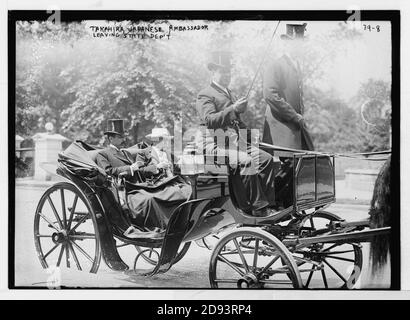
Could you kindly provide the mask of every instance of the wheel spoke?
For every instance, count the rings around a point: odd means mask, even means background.
[[[63,224],[66,229],[67,226],[67,220],[66,211],[65,202],[64,189],[60,189],[61,197],[62,214],[63,216]]]
[[[41,238],[50,238],[53,236],[51,235],[46,235],[36,234],[36,237]]]
[[[346,258],[331,256],[327,256],[328,259],[335,259],[345,261],[351,262],[355,262],[355,260]]]
[[[315,268],[316,267],[313,267],[310,272],[307,280],[305,285],[303,286],[306,288],[308,287],[312,278]]]
[[[68,225],[67,229],[69,230],[71,227],[72,222],[74,215],[78,199],[78,195],[76,194],[74,199],[73,202],[70,212],[70,216],[68,221]]]
[[[82,269],[76,254],[73,247],[72,248],[71,242],[68,242],[67,244],[70,250],[71,254],[73,257],[75,261],[76,265],[78,269],[79,270],[81,271]]]
[[[319,254],[326,255],[326,256],[330,255],[341,254],[347,253],[354,252],[354,250],[343,250],[345,251],[340,251],[324,252],[319,252]]]
[[[153,250],[150,250],[149,253],[149,258],[153,257],[152,256]]]
[[[66,248],[66,264],[68,268],[70,268],[69,253],[69,244],[67,243],[65,244]]]
[[[59,229],[55,226],[53,222],[52,222],[44,215],[40,212],[38,214],[54,229],[59,232],[62,230],[60,229]]]
[[[54,204],[51,199],[50,196],[47,196],[47,199],[50,205],[57,220],[59,225],[60,229],[64,229],[62,222],[54,205]]]
[[[323,252],[321,253],[326,252],[332,249],[337,246],[339,246],[342,244],[336,243],[331,246],[327,248],[320,252]]]
[[[74,242],[70,242],[88,259],[91,263],[93,263],[93,261],[91,257],[77,244],[73,241]]]
[[[326,290],[328,287],[326,276],[325,271],[324,269],[321,269],[321,271],[323,282],[325,286]]]
[[[347,281],[333,266],[324,259],[323,262],[327,264],[332,271],[340,278],[342,279],[344,283],[347,283]]]
[[[77,227],[81,225],[88,217],[88,213],[87,215],[84,215],[70,231],[69,229],[69,234],[74,231],[75,231]]]
[[[259,239],[256,239],[255,243],[255,247],[253,263],[253,269],[255,270],[257,266],[258,255],[259,249]]]
[[[61,262],[62,257],[64,252],[65,246],[63,245],[62,244],[58,259],[57,263],[57,267],[59,267]]]
[[[257,274],[257,278],[258,277],[267,271],[280,257],[279,255],[275,257]]]
[[[233,239],[233,240],[236,247],[238,251],[238,253],[240,257],[246,272],[249,272],[249,267],[245,258],[241,250],[238,242],[236,238]]]
[[[48,256],[49,255],[59,246],[59,243],[55,244],[55,246],[51,249],[50,250],[45,256],[44,254],[43,260],[45,260]]]
[[[218,255],[217,259],[225,263],[237,272],[242,276],[246,274],[235,265],[230,261],[226,259],[226,258],[221,255]]]

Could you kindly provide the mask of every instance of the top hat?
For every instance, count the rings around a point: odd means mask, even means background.
[[[151,133],[147,135],[146,134],[146,138],[151,139],[156,139],[161,137],[165,138],[169,138],[170,139],[174,137],[170,135],[169,131],[165,128],[162,128],[156,127],[154,128],[153,128]]]
[[[124,129],[124,119],[109,119],[107,122],[107,130],[103,133],[106,134],[116,134],[122,136],[126,135],[127,133]]]
[[[282,34],[281,37],[281,39],[288,40],[298,39],[302,39],[306,38],[304,35],[304,33],[306,29],[307,23],[302,23],[304,24],[286,24],[286,34]]]
[[[217,68],[228,69],[230,69],[232,65],[231,64],[231,56],[232,56],[230,51],[216,51],[212,52],[208,63],[207,66],[209,70],[213,70]]]

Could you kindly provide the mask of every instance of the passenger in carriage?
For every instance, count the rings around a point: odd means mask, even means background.
[[[151,155],[155,161],[162,166],[167,176],[169,177],[173,176],[172,156],[171,155],[171,140],[173,137],[166,128],[153,128],[151,133],[145,136],[153,143],[151,147],[152,147]]]
[[[127,201],[130,209],[132,223],[145,230],[141,232],[139,229],[132,226],[123,234],[130,238],[154,238],[162,235],[165,230],[171,214],[176,207],[190,198],[191,194],[191,187],[183,181],[180,177],[172,175],[172,173],[165,171],[170,169],[172,163],[159,158],[156,150],[152,156],[152,148],[148,146],[134,154],[124,149],[125,135],[123,119],[112,119],[108,121],[108,130],[104,132],[109,145],[97,155],[96,160],[97,165],[104,169],[108,174],[117,177],[124,176],[131,184],[132,188],[128,193]]]
[[[212,53],[210,60],[207,66],[211,73],[211,80],[209,85],[198,93],[196,107],[201,120],[201,125],[205,127],[205,134],[201,134],[197,141],[198,147],[204,149],[205,153],[210,154],[217,152],[221,149],[215,142],[210,130],[222,129],[225,135],[226,141],[225,149],[228,153],[230,165],[232,159],[237,159],[236,169],[238,167],[241,175],[235,175],[234,192],[234,196],[240,208],[248,214],[256,216],[267,216],[277,211],[275,197],[275,171],[273,157],[267,153],[254,146],[247,146],[246,150],[238,151],[238,135],[234,127],[245,128],[240,116],[246,111],[248,101],[244,98],[237,99],[228,88],[231,80],[231,53],[227,51],[217,51]],[[249,165],[255,170],[249,170]]]

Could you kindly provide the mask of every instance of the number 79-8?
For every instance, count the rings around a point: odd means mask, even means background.
[[[375,27],[371,27],[373,26],[369,24],[363,24],[364,31],[370,31],[377,30],[375,31],[380,32],[380,25],[376,25]]]

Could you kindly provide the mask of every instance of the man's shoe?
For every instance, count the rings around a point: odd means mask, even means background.
[[[164,237],[165,231],[160,232],[156,231],[142,231],[138,229],[133,226],[130,226],[124,233],[123,235],[128,238],[135,239],[135,238],[142,239],[156,239]]]

